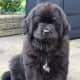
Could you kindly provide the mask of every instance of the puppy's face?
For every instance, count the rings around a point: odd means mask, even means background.
[[[58,44],[57,45],[58,41],[59,33],[57,29],[58,27],[59,29],[59,24],[57,24],[57,21],[52,17],[53,18],[45,17],[39,17],[35,20],[36,17],[35,16],[34,21],[35,21],[33,27],[34,27],[33,35],[32,44],[36,49],[45,50],[43,51],[48,51],[55,50]]]
[[[35,49],[47,52],[50,51],[55,51],[57,48],[60,42],[64,32],[66,32],[68,29],[65,25],[67,24],[67,21],[63,19],[62,13],[59,9],[59,8],[55,6],[52,4],[53,5],[49,4],[44,4],[46,5],[42,4],[44,5],[37,6],[37,8],[34,8],[31,13],[28,17],[27,21],[28,23],[28,28],[29,32],[27,33],[29,33],[31,37],[31,41],[32,45]],[[66,27],[66,31],[65,30]]]

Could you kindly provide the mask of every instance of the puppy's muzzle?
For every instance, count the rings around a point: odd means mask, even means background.
[[[50,33],[51,32],[47,29],[44,29],[43,32],[43,36],[48,37],[48,36]]]
[[[44,29],[43,32],[43,34],[48,34],[50,31],[48,29]]]

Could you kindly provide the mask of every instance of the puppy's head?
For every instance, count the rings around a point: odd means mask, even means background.
[[[30,37],[32,45],[35,49],[38,49],[44,51],[54,51],[60,46],[58,45],[62,45],[59,43],[62,43],[63,38],[67,35],[69,30],[69,26],[68,22],[64,13],[60,7],[54,4],[50,3],[43,3],[38,5],[34,8],[33,8],[25,20],[25,33],[27,33]]]

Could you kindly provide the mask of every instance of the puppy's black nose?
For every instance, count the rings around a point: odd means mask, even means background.
[[[45,36],[49,36],[48,35],[50,31],[48,29],[44,29],[43,31],[43,35]]]
[[[44,33],[48,33],[50,31],[48,29],[44,29]]]

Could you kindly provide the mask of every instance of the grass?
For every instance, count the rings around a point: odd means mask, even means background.
[[[77,46],[76,42],[71,41],[70,44],[71,47],[73,47]]]
[[[0,72],[0,80],[1,80],[1,77],[3,72],[1,70]]]
[[[79,45],[80,40],[78,38],[76,42],[76,40],[70,40],[70,47],[72,48],[74,48],[77,47],[75,48],[80,47],[80,43]]]
[[[8,68],[0,70],[0,80],[1,80],[2,74],[9,69],[6,69]]]

